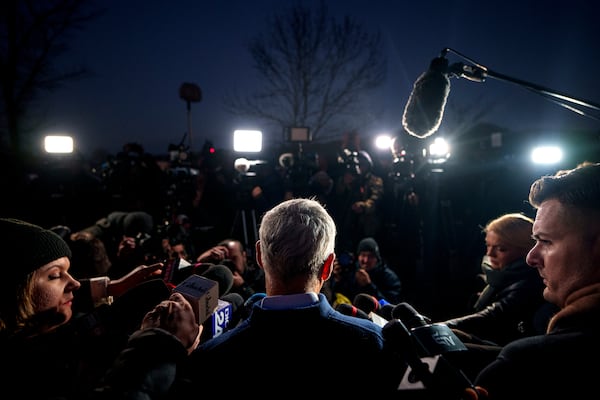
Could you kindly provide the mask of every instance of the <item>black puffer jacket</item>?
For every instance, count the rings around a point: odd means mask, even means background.
[[[502,345],[519,338],[544,333],[548,321],[554,311],[555,307],[546,302],[543,297],[544,284],[536,269],[527,265],[524,259],[520,259],[499,270],[494,270],[483,262],[482,268],[486,275],[487,284],[475,304],[473,313],[444,321],[449,326],[476,336],[481,339]]]

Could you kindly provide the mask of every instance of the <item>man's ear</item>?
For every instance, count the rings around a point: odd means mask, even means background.
[[[320,278],[324,281],[328,280],[330,277],[332,273],[333,269],[333,262],[335,259],[335,253],[331,253],[327,258],[323,265]]]
[[[255,244],[256,257],[256,261],[258,265],[261,269],[263,269],[263,265],[262,261],[260,245],[260,240],[258,240]]]

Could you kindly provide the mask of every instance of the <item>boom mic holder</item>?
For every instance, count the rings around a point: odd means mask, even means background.
[[[567,94],[556,91],[539,85],[515,78],[493,71],[458,52],[450,48],[444,48],[440,54],[443,59],[450,52],[468,61],[472,65],[468,65],[461,63],[455,63],[448,66],[448,77],[463,78],[475,82],[484,82],[487,78],[491,78],[515,84],[544,97],[548,100],[580,115],[596,120],[600,121],[600,116],[590,114],[579,108],[577,106],[585,107],[596,111],[600,111],[600,104],[585,100],[576,98]]]

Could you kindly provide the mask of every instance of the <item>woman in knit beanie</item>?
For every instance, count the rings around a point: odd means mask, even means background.
[[[75,291],[82,285],[69,274],[71,251],[68,245],[60,236],[49,230],[17,219],[3,218],[0,222],[0,230],[3,238],[0,242],[0,254],[3,254],[6,267],[3,272],[3,288],[0,292],[0,332],[10,335],[15,334],[31,335],[48,331],[70,320],[73,313],[71,309]]]
[[[124,276],[112,280],[105,276],[77,280],[69,272],[72,253],[68,244],[57,233],[25,221],[12,218],[0,218],[0,254],[3,254],[5,265],[9,266],[3,273],[4,289],[0,291],[0,336],[9,336],[17,334],[27,336],[43,333],[69,321],[73,314],[74,291],[79,289],[76,311],[91,312],[98,305],[111,302],[132,288],[149,279],[160,277],[162,270],[162,263],[138,266]]]
[[[4,363],[3,372],[0,376],[0,387],[18,391],[20,397],[42,400],[78,400],[89,397],[90,390],[100,381],[128,339],[130,325],[121,326],[142,317],[146,303],[157,297],[156,304],[169,296],[169,290],[163,285],[165,292],[129,291],[139,284],[160,275],[162,264],[142,265],[119,279],[111,280],[105,276],[77,280],[70,272],[71,249],[61,237],[52,231],[18,219],[0,218],[0,252],[4,258],[0,295],[0,363]],[[152,283],[162,283],[162,279],[153,279]],[[117,299],[113,305],[110,300],[113,296]],[[134,292],[133,296],[120,296]]]

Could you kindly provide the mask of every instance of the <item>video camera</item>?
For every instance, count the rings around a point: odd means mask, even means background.
[[[342,165],[346,171],[348,171],[354,175],[360,175],[361,171],[360,166],[359,153],[356,151],[352,151],[346,148],[344,148],[341,154],[339,154],[337,158],[338,164]]]

